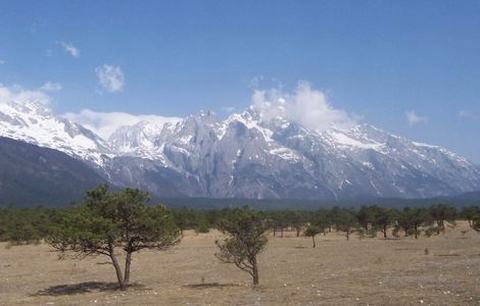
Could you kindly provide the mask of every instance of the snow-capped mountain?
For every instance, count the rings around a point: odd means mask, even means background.
[[[0,104],[0,136],[11,138],[40,146],[58,150],[66,153],[71,156],[87,161],[92,165],[97,165],[102,166],[105,159],[110,152],[108,144],[102,139],[91,131],[78,124],[72,122],[57,116],[49,109],[41,99],[22,99],[18,101],[13,97],[5,97]]]
[[[159,197],[193,196],[200,197],[338,199],[362,197],[402,197],[407,198],[440,196],[480,190],[480,169],[465,159],[443,148],[415,142],[403,137],[393,135],[367,124],[359,124],[346,127],[333,127],[323,130],[312,130],[294,121],[280,117],[264,118],[253,106],[241,114],[233,114],[224,120],[219,120],[212,112],[204,112],[181,119],[168,120],[162,124],[146,120],[131,126],[122,126],[106,140],[80,125],[55,115],[43,104],[35,101],[18,103],[13,100],[0,102],[0,136],[6,137],[57,150],[93,165],[97,172],[114,185],[144,188]]]

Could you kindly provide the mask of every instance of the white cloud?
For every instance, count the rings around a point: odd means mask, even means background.
[[[106,139],[121,126],[127,126],[134,125],[142,121],[147,121],[162,125],[168,122],[177,122],[182,119],[175,117],[166,117],[155,115],[134,115],[122,112],[96,112],[88,109],[84,109],[78,113],[67,113],[62,116],[80,124],[93,131],[102,137]]]
[[[48,81],[43,85],[42,85],[40,89],[44,91],[51,92],[56,92],[62,90],[62,87],[60,83]]]
[[[125,77],[120,67],[111,65],[104,64],[104,65],[96,67],[95,70],[99,82],[101,86],[110,92],[122,92],[125,85]]]
[[[21,107],[22,110],[27,111],[32,108],[41,109],[48,111],[51,100],[51,97],[47,95],[44,91],[38,90],[27,90],[18,85],[11,86],[7,87],[0,83],[0,104],[6,104],[22,106]]]
[[[464,110],[460,110],[458,113],[458,117],[465,119],[478,119],[479,117],[474,113],[470,111]]]
[[[355,120],[346,112],[340,109],[336,109],[332,106],[323,92],[311,88],[309,82],[301,81],[292,93],[286,93],[278,89],[264,90],[255,90],[252,97],[253,105],[252,107],[259,112],[263,119],[270,120],[276,117],[280,117],[295,121],[310,129],[318,131],[322,131],[334,126],[341,128],[347,128],[355,124]]]
[[[63,48],[65,52],[69,53],[72,57],[77,58],[80,56],[80,50],[75,46],[72,43],[68,42],[59,42],[59,43]]]
[[[224,106],[220,108],[223,110],[221,111],[224,111],[226,113],[233,113],[236,109],[236,107],[232,106]]]
[[[412,111],[408,111],[405,113],[407,122],[410,126],[412,126],[416,124],[424,123],[428,122],[429,118],[425,116],[421,116],[417,114],[414,110],[410,110]]]

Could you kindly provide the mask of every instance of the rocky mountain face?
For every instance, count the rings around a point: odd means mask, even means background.
[[[159,197],[182,197],[315,199],[329,200],[365,197],[385,197],[418,198],[450,195],[480,190],[480,169],[465,159],[443,148],[415,142],[400,136],[393,135],[367,124],[360,124],[347,128],[334,127],[321,131],[311,130],[296,122],[279,117],[266,119],[252,107],[240,114],[233,114],[224,120],[219,120],[213,113],[204,112],[162,124],[144,121],[132,126],[121,127],[106,140],[80,125],[56,116],[41,104],[20,104],[12,102],[0,104],[0,136],[6,137],[57,150],[85,163],[106,180],[115,185],[139,187]]]

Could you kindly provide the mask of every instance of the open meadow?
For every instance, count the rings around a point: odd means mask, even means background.
[[[447,226],[446,233],[428,238],[422,235],[418,240],[412,237],[384,240],[380,238],[360,238],[354,234],[348,242],[343,233],[330,233],[316,236],[317,248],[312,248],[311,237],[296,237],[294,232],[286,232],[284,238],[274,237],[270,234],[266,251],[259,256],[260,286],[252,290],[250,276],[229,264],[221,263],[214,255],[217,250],[214,242],[223,235],[214,230],[207,234],[197,234],[187,230],[181,243],[169,250],[161,252],[144,251],[134,255],[132,267],[132,281],[134,285],[125,292],[115,290],[117,285],[113,268],[107,259],[100,256],[81,260],[61,259],[46,244],[8,247],[4,242],[0,246],[0,305],[84,305],[88,304],[109,305],[329,305],[480,305],[480,234],[469,228],[467,222],[458,222],[456,227]]]

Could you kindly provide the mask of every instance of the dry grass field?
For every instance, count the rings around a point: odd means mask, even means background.
[[[213,242],[221,235],[217,232],[197,235],[189,231],[178,246],[166,252],[146,252],[135,254],[132,269],[132,280],[137,284],[125,292],[115,291],[115,277],[113,267],[102,257],[90,258],[79,261],[69,259],[59,260],[47,245],[13,247],[7,250],[6,244],[0,244],[0,305],[7,305],[171,305],[421,305],[480,305],[480,234],[469,229],[465,223],[459,223],[455,229],[448,228],[446,234],[429,238],[389,240],[353,237],[347,242],[343,235],[332,233],[325,236],[317,236],[317,248],[312,250],[310,238],[294,237],[294,233],[288,233],[285,238],[271,237],[267,249],[260,257],[260,288],[251,289],[249,276],[231,265],[221,263],[213,256],[217,249]]]

